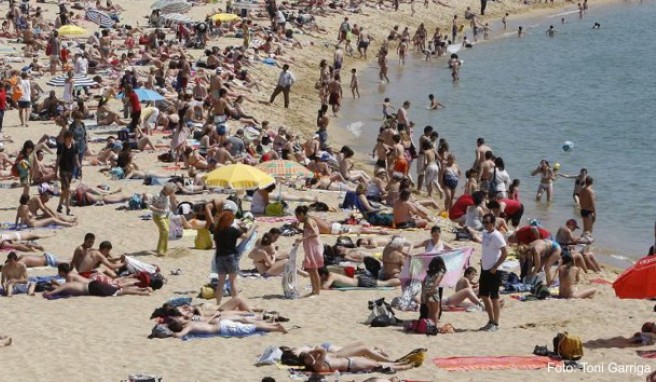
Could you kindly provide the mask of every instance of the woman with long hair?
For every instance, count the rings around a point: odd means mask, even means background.
[[[305,297],[319,295],[321,288],[321,279],[318,270],[324,266],[323,249],[323,245],[320,239],[320,234],[318,225],[314,218],[308,215],[308,206],[298,206],[295,211],[296,219],[303,224],[303,237],[300,239],[296,239],[295,245],[302,243],[304,251],[305,257],[303,264],[305,270],[309,274],[312,286],[312,292]]]

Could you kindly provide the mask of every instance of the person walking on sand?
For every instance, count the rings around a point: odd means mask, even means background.
[[[79,160],[78,150],[73,140],[74,136],[70,130],[68,130],[63,134],[64,142],[57,148],[57,156],[55,168],[55,176],[58,176],[61,184],[59,205],[56,212],[61,213],[63,204],[66,208],[66,214],[71,216],[70,209],[70,187],[74,172],[76,168],[81,168],[81,164]],[[81,172],[79,178],[82,179]]]
[[[480,0],[481,8],[480,8],[481,10],[480,13],[482,17],[483,15],[484,17],[487,4],[487,0]]]
[[[501,278],[497,270],[505,260],[507,256],[507,245],[502,233],[496,230],[495,225],[496,220],[493,214],[489,213],[484,215],[482,221],[484,228],[482,235],[482,245],[481,268],[479,294],[485,306],[485,309],[488,315],[488,323],[479,330],[486,331],[498,331],[500,315],[499,290],[501,284]]]
[[[332,108],[333,114],[336,118],[341,105],[341,99],[343,95],[343,91],[341,83],[341,78],[338,72],[334,77],[332,81],[328,84],[329,98],[329,104]]]
[[[357,71],[354,67],[351,71],[351,76],[350,87],[352,92],[353,98],[356,98],[356,94],[358,99],[359,97],[360,99],[359,87],[359,83],[357,73]],[[1,129],[1,119],[0,121],[0,131]]]
[[[320,239],[320,232],[315,218],[308,216],[308,206],[298,206],[295,211],[296,219],[303,224],[303,237],[295,240],[295,246],[302,243],[305,255],[304,264],[304,268],[309,274],[312,286],[312,292],[305,297],[309,297],[320,294],[321,286],[321,279],[318,270],[324,266],[323,249],[323,245]]]
[[[282,71],[279,76],[277,84],[270,98],[269,104],[272,104],[277,96],[282,92],[284,97],[284,107],[289,109],[289,96],[291,87],[296,81],[294,76],[289,69],[289,65],[285,64],[282,68]]]
[[[21,72],[20,79],[17,85],[14,89],[14,91],[19,90],[20,92],[20,96],[17,100],[20,121],[21,127],[28,127],[28,121],[29,121],[32,97],[31,92],[32,92],[31,85],[27,72]]]
[[[593,230],[593,226],[596,220],[596,212],[595,193],[592,187],[593,182],[593,178],[588,176],[585,180],[585,186],[581,190],[579,195],[580,201],[580,211],[583,223],[583,237],[589,237]]]
[[[166,183],[163,187],[158,196],[154,198],[150,206],[152,213],[153,220],[158,229],[159,237],[156,252],[156,256],[165,256],[168,250],[169,224],[169,216],[171,212],[171,206],[177,206],[177,201],[175,195],[175,191],[177,190],[177,186],[172,183]]]

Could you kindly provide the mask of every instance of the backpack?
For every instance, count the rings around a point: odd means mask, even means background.
[[[395,325],[402,324],[402,321],[397,319],[392,309],[390,304],[386,303],[384,298],[381,299],[369,301],[368,306],[371,312],[368,318],[365,322],[365,324],[368,324],[372,327],[385,327]]]
[[[543,300],[551,296],[549,289],[542,281],[537,281],[531,288],[531,294],[533,295],[540,300]]]
[[[564,360],[578,360],[582,358],[583,354],[583,348],[581,339],[577,336],[572,336],[565,332],[563,333],[559,333],[553,340],[554,351]]]
[[[422,334],[431,335],[438,335],[438,329],[436,325],[432,320],[426,318],[422,318],[418,320],[413,320],[407,323],[404,327],[405,330],[411,332]]]

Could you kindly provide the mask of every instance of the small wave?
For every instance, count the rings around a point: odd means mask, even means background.
[[[361,137],[360,136],[362,132],[363,123],[361,121],[357,121],[350,124],[346,126],[346,129],[350,132],[357,137]]]
[[[548,16],[549,18],[553,18],[556,17],[569,15],[578,13],[578,10],[573,10],[575,11],[571,11],[559,13]]]

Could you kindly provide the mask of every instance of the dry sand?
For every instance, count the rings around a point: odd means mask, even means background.
[[[212,252],[192,250],[188,255],[177,258],[143,257],[145,261],[158,263],[165,274],[177,268],[184,270],[181,276],[168,276],[168,285],[150,297],[93,298],[85,297],[53,301],[21,295],[0,299],[0,333],[13,337],[13,345],[0,349],[2,381],[118,381],[138,372],[162,375],[167,382],[206,381],[257,381],[268,374],[280,381],[290,380],[286,371],[271,367],[255,368],[255,357],[268,345],[296,345],[329,342],[340,344],[359,341],[384,348],[393,356],[399,356],[416,347],[427,347],[429,358],[448,356],[528,355],[535,345],[549,345],[557,332],[566,330],[581,337],[585,343],[631,335],[650,317],[651,303],[644,301],[623,301],[616,299],[610,286],[596,285],[598,293],[593,300],[520,302],[507,298],[501,319],[501,329],[495,333],[480,333],[475,331],[487,321],[484,313],[444,313],[443,322],[453,324],[461,333],[432,337],[405,334],[394,328],[369,328],[358,323],[368,317],[367,300],[380,297],[393,298],[400,291],[324,291],[319,298],[308,300],[282,300],[281,278],[239,280],[240,295],[254,306],[278,311],[292,319],[291,324],[303,327],[286,335],[274,334],[243,339],[209,339],[189,341],[146,339],[153,324],[148,318],[153,310],[171,296],[195,296],[206,279]],[[116,206],[73,208],[81,223],[75,228],[58,230],[56,237],[40,241],[48,251],[68,259],[87,231],[96,233],[98,241],[111,240],[115,255],[155,249],[156,229],[152,222],[138,220],[139,212],[116,211]],[[424,380],[480,380],[484,381],[565,380],[627,381],[645,379],[633,374],[615,374],[610,372],[608,363],[654,365],[635,355],[635,349],[617,347],[618,341],[602,342],[600,346],[586,346],[584,361],[594,365],[604,364],[607,372],[559,374],[537,371],[494,371],[451,373],[439,370],[429,360],[420,368],[401,373],[400,378]],[[293,91],[291,109],[249,104],[257,116],[307,132],[313,130],[317,98],[312,87],[320,57],[331,58],[332,49],[308,37],[300,37],[303,42],[315,41],[315,47],[292,51],[298,64],[292,67],[299,80]],[[392,17],[387,13],[366,9],[370,17],[348,15],[353,23],[364,24],[379,42],[393,25],[415,25],[424,20],[431,32],[438,21],[445,28],[454,11],[432,5],[427,13],[418,1],[416,18],[409,18],[409,5],[401,4],[402,11]],[[16,152],[25,139],[37,139],[44,133],[55,135],[58,129],[51,123],[31,122],[29,128],[17,127],[17,111],[9,111],[5,117],[5,134],[10,134],[16,142],[7,145],[7,152]],[[158,192],[160,188],[142,186],[140,181],[112,181],[89,166],[84,173],[84,183],[91,185],[106,183],[113,188],[121,187],[128,193],[140,191]],[[0,222],[13,221],[20,190],[0,190]],[[115,1],[130,10],[123,15],[128,22],[143,21],[147,1]],[[488,20],[498,20],[507,8],[514,14],[525,6],[490,2]],[[163,165],[155,161],[153,154],[141,153],[135,157],[140,166],[161,173]],[[255,96],[259,101],[267,98],[278,70],[266,69],[261,73],[268,88]],[[335,15],[328,18],[319,18],[319,23],[330,31],[326,38],[333,39],[342,16]],[[193,237],[170,242],[170,247],[193,247]],[[478,1],[458,1],[457,12],[460,16],[468,3],[476,10]],[[345,68],[360,67],[373,64],[346,58]],[[199,17],[209,12],[213,5],[193,8],[192,15]],[[349,139],[346,134],[331,133],[331,139],[338,144]],[[423,239],[427,233],[411,232],[406,236],[413,241]],[[321,194],[334,206],[338,200],[337,194]],[[293,239],[281,238],[281,249],[288,250]],[[363,381],[366,376],[344,376],[343,380]],[[50,11],[47,17],[53,18],[55,6],[39,4]],[[32,275],[53,274],[51,270],[34,270]],[[609,270],[602,276],[611,280],[615,273]],[[414,318],[414,313],[400,313],[401,318]],[[301,289],[309,285],[307,279],[300,279]],[[220,45],[239,43],[225,38]],[[242,267],[251,268],[250,262],[244,257]],[[370,52],[375,53],[379,43],[373,42]],[[335,237],[324,237],[325,242],[333,243]],[[450,242],[454,236],[447,232],[444,237]],[[473,263],[478,264],[479,247]],[[263,224],[261,233],[272,226]],[[198,200],[203,196],[181,199]],[[446,233],[448,225],[445,221],[442,225]]]

